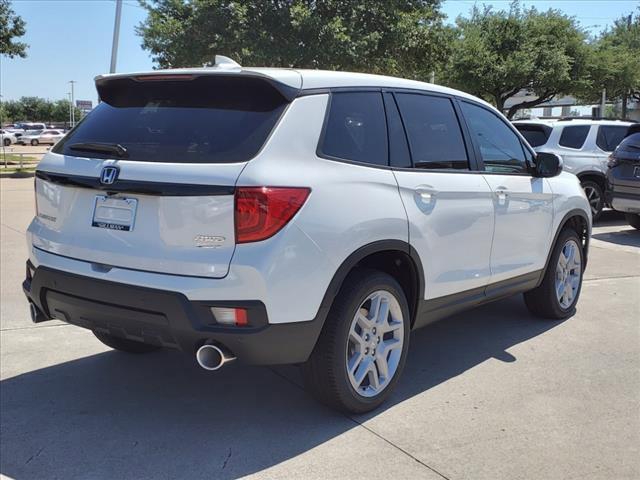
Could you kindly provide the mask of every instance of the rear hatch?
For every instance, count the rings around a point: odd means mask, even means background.
[[[634,133],[624,139],[611,156],[610,163],[613,175],[614,188],[617,193],[631,193],[640,194],[640,132]]]
[[[37,219],[30,228],[34,246],[39,249],[96,264],[162,273],[220,278],[226,276],[235,247],[234,222],[234,190],[236,182],[247,161],[258,154],[293,96],[291,87],[260,76],[224,74],[155,74],[98,79],[97,84],[101,102],[82,122],[54,147],[39,165],[36,177]]]

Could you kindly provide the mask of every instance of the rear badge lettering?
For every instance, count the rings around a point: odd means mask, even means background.
[[[130,231],[131,229],[130,225],[125,225],[113,223],[103,222],[94,221],[92,224],[93,227],[96,227],[109,229],[123,231]]]
[[[217,248],[221,246],[227,239],[223,236],[203,235],[198,235],[194,237],[195,246],[203,248]]]

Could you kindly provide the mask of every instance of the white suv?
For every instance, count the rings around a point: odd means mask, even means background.
[[[324,402],[341,409],[360,413],[375,408],[389,395],[402,370],[407,353],[410,330],[469,307],[524,291],[529,310],[541,317],[559,319],[571,316],[579,296],[591,229],[590,207],[575,176],[563,173],[557,155],[536,154],[505,118],[488,104],[462,92],[420,82],[362,74],[282,69],[222,68],[218,67],[103,76],[95,79],[101,103],[41,160],[36,175],[37,214],[28,230],[29,258],[24,286],[35,322],[55,318],[90,329],[104,344],[129,352],[147,352],[160,347],[173,347],[195,356],[202,367],[213,370],[234,358],[250,364],[302,364],[307,386]]]
[[[625,137],[640,130],[640,124],[626,121],[612,120],[596,120],[573,118],[557,120],[529,120],[515,121],[514,125],[537,152],[555,153],[563,159],[563,169],[578,176],[584,189],[590,204],[594,220],[598,218],[605,205],[606,178],[608,157]]]

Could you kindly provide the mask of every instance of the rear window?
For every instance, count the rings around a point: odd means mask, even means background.
[[[559,142],[560,146],[576,149],[580,149],[584,144],[589,132],[591,127],[588,125],[582,125],[580,126],[566,126],[563,128]]]
[[[527,141],[531,147],[538,147],[544,145],[547,141],[551,133],[552,128],[546,125],[517,124],[514,124],[515,127]]]
[[[154,77],[146,77],[141,81],[130,78],[112,80],[99,87],[101,103],[52,150],[68,155],[102,158],[114,158],[109,152],[81,151],[69,147],[81,143],[94,143],[120,145],[126,149],[125,160],[152,162],[185,163],[225,163],[246,161],[256,155],[265,142],[287,104],[283,95],[267,81],[256,78],[225,76],[201,76],[182,79],[150,80]]]
[[[611,126],[601,125],[598,130],[596,142],[598,147],[607,152],[612,152],[627,135],[630,130],[629,126]]]

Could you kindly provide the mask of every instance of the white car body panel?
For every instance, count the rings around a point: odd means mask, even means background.
[[[543,269],[552,238],[552,226],[554,214],[552,193],[547,179],[528,176],[517,175],[483,174],[493,193],[495,224],[491,253],[491,283],[497,282],[541,269]]]
[[[457,173],[415,171],[395,171],[409,222],[410,242],[422,259],[426,282],[425,299],[431,299],[487,285],[490,279],[490,255],[494,224],[492,193],[482,175],[469,175]]]

